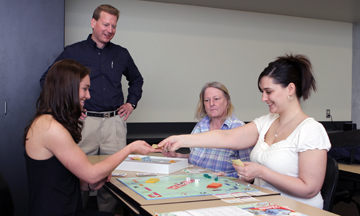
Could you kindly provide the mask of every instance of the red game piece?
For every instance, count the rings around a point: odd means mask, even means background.
[[[217,188],[222,186],[222,184],[220,183],[212,183],[208,185],[207,188]]]

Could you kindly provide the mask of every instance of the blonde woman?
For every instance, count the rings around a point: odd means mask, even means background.
[[[219,82],[211,82],[205,84],[200,92],[198,105],[196,113],[196,117],[200,120],[194,128],[192,134],[202,133],[213,130],[229,130],[244,125],[244,122],[237,118],[234,113],[234,108],[231,102],[230,94],[225,86]],[[219,174],[237,178],[238,176],[236,169],[232,165],[231,160],[240,159],[243,161],[249,161],[250,159],[251,148],[249,148],[238,150],[229,149],[224,147],[224,148],[190,148],[190,154],[184,154],[172,152],[163,152],[164,155],[171,157],[177,157],[188,158],[190,163],[200,167],[205,168]]]

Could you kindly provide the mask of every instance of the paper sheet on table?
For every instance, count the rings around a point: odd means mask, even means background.
[[[226,206],[210,208],[205,208],[193,210],[189,210],[159,214],[156,216],[213,216],[234,215],[241,216],[264,215],[280,215],[305,216],[307,215],[292,210],[287,207],[277,205],[266,202],[258,202],[260,203],[255,203],[243,204],[235,206]]]
[[[247,211],[235,206],[227,206],[229,207],[224,207],[206,208],[193,210],[189,210],[185,211],[168,213],[162,214],[158,214],[158,216],[221,216],[228,215],[247,216],[253,216],[253,214]]]

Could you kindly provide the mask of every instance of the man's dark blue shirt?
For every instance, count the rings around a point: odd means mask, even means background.
[[[96,43],[91,38],[91,33],[86,40],[67,46],[57,59],[53,63],[63,59],[72,59],[77,61],[91,70],[90,75],[91,85],[89,90],[91,98],[85,101],[85,108],[89,111],[95,111],[99,112],[104,111],[113,111],[120,107],[124,102],[121,80],[123,74],[128,81],[129,86],[128,90],[128,94],[126,102],[136,106],[142,95],[143,78],[135,64],[127,49],[110,42],[102,49],[97,48]],[[43,87],[48,70],[47,70],[40,79],[40,85]]]

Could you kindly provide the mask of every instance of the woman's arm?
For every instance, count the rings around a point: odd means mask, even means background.
[[[49,116],[42,116],[33,124],[28,134],[28,139],[25,146],[27,154],[32,158],[41,160],[42,159],[47,159],[55,155],[60,162],[70,171],[81,180],[91,184],[95,184],[109,176],[112,171],[131,153],[146,154],[153,152],[161,152],[161,150],[152,148],[150,145],[143,141],[135,141],[116,153],[108,157],[104,160],[95,164],[91,164],[85,153],[83,151],[73,140],[69,132],[59,123]]]
[[[299,176],[298,178],[285,175],[276,172],[264,166],[254,163],[248,162],[244,162],[245,166],[243,167],[238,166],[234,165],[237,170],[239,175],[241,175],[244,180],[250,180],[257,177],[262,179],[280,190],[301,198],[311,198],[318,194],[321,189],[325,177],[327,158],[327,150],[316,150],[309,150],[299,153]]]
[[[242,149],[252,147],[255,145],[259,135],[256,127],[255,123],[252,122],[247,124],[240,127],[229,130],[213,130],[206,132],[197,134],[174,136],[172,136],[161,141],[158,146],[163,148],[164,151],[174,151],[182,147],[190,147],[213,148],[221,148],[238,149]]]
[[[90,191],[99,190],[105,183],[110,181],[111,177],[111,173],[107,178],[103,179],[96,183],[92,184],[90,184],[84,181],[80,180],[80,189],[83,191]]]
[[[108,157],[102,161],[95,164],[91,164],[87,156],[78,145],[68,146],[68,148],[64,148],[58,149],[59,143],[56,148],[57,149],[52,149],[55,156],[75,175],[80,179],[90,184],[96,184],[100,181],[107,177],[128,155],[132,153],[145,155],[152,152],[159,152],[162,150],[156,150],[144,141],[136,141],[126,146],[121,150]],[[67,140],[70,142],[71,140]]]

